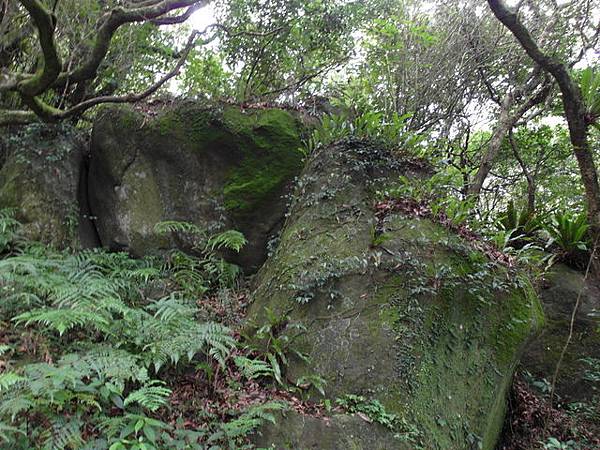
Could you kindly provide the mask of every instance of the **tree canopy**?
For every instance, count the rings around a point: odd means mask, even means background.
[[[0,124],[13,125],[35,121],[90,120],[99,105],[106,103],[136,103],[157,93],[198,97],[241,103],[274,103],[347,116],[350,120],[371,111],[381,115],[383,123],[402,119],[405,143],[456,172],[456,191],[465,198],[476,197],[478,213],[483,217],[490,215],[489,205],[506,204],[497,196],[510,197],[534,210],[537,195],[545,195],[547,182],[554,184],[550,175],[541,181],[540,157],[532,156],[522,136],[548,136],[543,146],[550,149],[562,134],[559,117],[565,117],[587,201],[579,203],[597,229],[600,225],[600,198],[594,156],[600,104],[598,90],[600,77],[595,59],[599,37],[597,1],[589,0],[519,2],[515,9],[502,2],[421,2],[414,0],[295,0],[273,1],[251,0],[213,0],[214,21],[204,30],[194,30],[189,18],[202,13],[208,1],[3,0],[0,19]],[[575,204],[565,196],[556,204]],[[548,119],[553,131],[545,134]]]

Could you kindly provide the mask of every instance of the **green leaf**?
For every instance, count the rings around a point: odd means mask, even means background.
[[[156,441],[156,434],[155,430],[151,427],[150,426],[146,426],[143,428],[143,432],[146,437],[151,443],[155,443]]]
[[[139,419],[136,423],[134,427],[134,431],[136,434],[144,427],[144,423],[145,423],[143,419]]]
[[[26,378],[17,374],[14,372],[6,372],[0,375],[0,393],[9,390],[13,386],[17,384],[22,381],[26,381]]]
[[[267,357],[270,363],[273,370],[273,374],[276,380],[279,384],[283,384],[281,376],[281,369],[276,357],[276,356],[271,353],[267,353]]]

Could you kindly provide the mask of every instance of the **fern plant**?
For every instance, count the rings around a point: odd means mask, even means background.
[[[12,208],[6,208],[4,209],[0,209],[0,254],[4,253],[9,249],[10,245],[16,242],[18,237],[18,232],[21,225],[16,219],[16,210]]]
[[[387,412],[384,407],[379,401],[374,399],[368,400],[363,396],[351,394],[346,394],[336,400],[336,403],[351,413],[360,413],[364,414],[372,420],[390,429],[394,429],[398,420],[398,416]]]
[[[580,81],[580,88],[584,103],[586,107],[586,122],[600,131],[600,123],[598,120],[600,117],[600,73],[590,67],[588,67],[581,72]]]
[[[520,249],[532,243],[535,239],[537,235],[543,228],[543,220],[525,207],[521,209],[516,208],[513,200],[508,203],[506,210],[500,214],[496,222],[496,226],[502,239],[496,239],[499,248],[504,249]],[[500,246],[500,240],[504,241]]]
[[[167,400],[171,393],[171,389],[164,387],[166,383],[160,380],[151,380],[143,386],[132,392],[124,399],[123,406],[126,407],[132,404],[137,404],[150,411],[155,412],[160,408],[167,405]]]
[[[303,146],[298,149],[303,155],[307,156],[313,153],[317,150],[334,142],[350,136],[351,132],[348,119],[346,115],[341,115],[327,114],[322,117],[307,139],[303,141]]]
[[[531,236],[542,228],[542,221],[526,208],[519,209],[515,207],[514,201],[510,200],[505,211],[499,215],[498,222],[498,227],[504,230],[514,230],[513,233],[520,234],[525,234]]]
[[[295,349],[294,342],[299,333],[293,334],[294,331],[305,331],[304,327],[297,323],[290,323],[289,317],[285,315],[279,316],[275,314],[269,308],[265,308],[266,324],[258,328],[252,337],[247,339],[246,350],[255,357],[252,361],[238,358],[236,363],[250,379],[262,376],[271,376],[280,385],[284,384],[283,372],[288,363],[288,355],[292,354],[301,359],[307,361],[307,356]]]
[[[349,137],[375,140],[380,142],[383,146],[395,147],[401,144],[415,144],[414,137],[406,131],[406,124],[411,114],[400,115],[395,113],[386,118],[383,113],[375,111],[367,111],[353,118],[345,114],[329,114],[322,117],[319,124],[313,131],[300,150],[304,155],[308,155],[320,148]]]
[[[30,242],[11,249],[0,262],[0,285],[3,289],[0,315],[8,326],[7,335],[26,337],[27,343],[0,344],[0,447],[20,449],[65,449],[200,448],[209,441],[214,448],[244,447],[247,434],[265,420],[274,420],[271,412],[279,408],[279,404],[255,405],[225,414],[227,423],[221,423],[219,417],[209,417],[201,430],[189,430],[157,419],[175,405],[170,401],[177,386],[172,376],[208,367],[214,375],[238,368],[241,379],[254,380],[263,377],[276,377],[274,367],[282,363],[284,341],[280,340],[270,347],[272,356],[254,359],[250,355],[231,357],[238,344],[229,328],[219,323],[199,320],[198,296],[233,282],[238,273],[217,254],[221,250],[239,251],[246,242],[241,232],[231,231],[208,237],[192,225],[170,222],[162,225],[164,232],[184,231],[196,234],[199,247],[195,255],[173,252],[163,261],[159,259],[134,260],[126,254],[92,250],[72,254],[58,251]]]
[[[250,446],[243,445],[247,435],[263,423],[268,422],[275,423],[275,419],[274,412],[286,409],[286,405],[281,402],[269,402],[264,404],[254,405],[233,421],[220,425],[217,431],[208,439],[208,443],[226,442],[228,448],[236,449],[253,448]]]
[[[158,223],[155,227],[155,231],[160,234],[185,233],[192,238],[194,249],[199,256],[189,254],[176,250],[170,253],[166,266],[183,291],[190,295],[206,293],[213,286],[218,285],[222,287],[232,285],[241,272],[236,265],[227,262],[215,252],[219,250],[229,250],[237,253],[245,246],[247,242],[243,234],[235,230],[229,230],[215,235],[209,236],[197,226],[186,222],[167,221]]]
[[[0,260],[0,282],[8,294],[0,306],[0,311],[18,333],[27,330],[49,342],[55,362],[37,362],[15,365],[12,369],[0,374],[0,420],[3,439],[14,442],[33,417],[43,419],[34,433],[28,433],[26,448],[81,448],[77,422],[61,423],[60,418],[85,416],[87,421],[101,420],[111,409],[117,407],[125,413],[139,414],[151,413],[168,404],[170,389],[160,378],[164,366],[172,367],[201,355],[222,365],[236,344],[228,328],[216,323],[196,321],[197,309],[196,303],[177,292],[159,299],[147,298],[142,291],[155,283],[164,284],[171,274],[149,261],[136,261],[123,254],[112,254],[96,251],[72,255],[28,246],[22,254]],[[11,347],[3,346],[2,353],[13,352]]]
[[[165,444],[165,440],[170,441],[170,436],[164,432],[173,430],[170,425],[162,421],[149,417],[144,414],[128,413],[122,416],[112,417],[102,422],[100,426],[102,430],[112,444],[108,450],[123,450],[138,449],[155,450],[159,449],[161,444]]]
[[[550,236],[547,246],[551,247],[556,245],[564,255],[569,255],[576,251],[587,251],[589,247],[589,240],[587,234],[589,227],[585,213],[576,214],[565,212],[558,212],[553,215],[546,229]]]

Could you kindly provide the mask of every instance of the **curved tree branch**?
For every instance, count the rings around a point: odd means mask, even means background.
[[[194,31],[189,37],[186,45],[180,53],[181,56],[175,66],[166,74],[142,92],[120,96],[114,96],[110,95],[97,97],[86,100],[66,110],[61,110],[54,108],[47,104],[37,97],[27,97],[23,99],[31,111],[4,111],[0,110],[0,126],[11,124],[24,124],[33,122],[40,119],[50,122],[54,122],[76,116],[97,105],[108,103],[134,103],[142,100],[153,94],[171,79],[177,75],[185,63],[191,51],[196,44],[197,36],[207,31],[203,32]],[[202,42],[202,45],[206,45],[216,38],[216,34]]]
[[[101,17],[94,41],[87,57],[76,68],[62,71],[60,59],[55,42],[55,27],[56,19],[39,0],[19,0],[26,9],[39,35],[39,40],[42,51],[42,62],[40,71],[35,74],[12,73],[7,71],[0,72],[0,92],[11,91],[20,94],[22,104],[31,111],[0,110],[0,125],[28,123],[37,120],[55,122],[72,117],[77,117],[94,106],[105,103],[130,103],[139,101],[151,95],[180,72],[199,35],[218,29],[232,35],[245,34],[260,36],[268,36],[276,34],[281,28],[264,33],[243,31],[235,34],[225,26],[218,24],[209,25],[203,32],[194,32],[189,38],[187,45],[180,51],[176,53],[178,60],[173,69],[142,92],[120,96],[110,95],[99,95],[82,101],[67,109],[60,109],[44,101],[41,94],[70,85],[80,86],[90,82],[96,78],[98,69],[108,53],[112,38],[120,26],[136,22],[154,22],[158,25],[176,23],[185,20],[196,10],[207,4],[211,0],[150,0],[124,2],[128,7],[115,7]],[[172,16],[167,14],[186,7],[184,14]],[[216,38],[216,34],[202,42],[206,44]]]
[[[478,197],[483,187],[485,181],[491,170],[493,164],[507,135],[521,118],[530,110],[538,105],[543,104],[551,91],[552,83],[548,77],[539,77],[534,80],[522,86],[518,86],[514,91],[508,91],[501,102],[500,115],[495,127],[487,150],[483,156],[478,169],[469,190],[469,194]],[[521,103],[517,103],[517,97],[527,95]]]
[[[60,113],[56,119],[63,119],[77,115],[95,106],[106,103],[134,103],[142,100],[153,94],[172,78],[178,75],[186,60],[189,54],[195,45],[196,39],[199,33],[195,31],[191,34],[185,47],[181,52],[181,56],[176,65],[166,74],[160,79],[143,91],[139,93],[120,96],[101,96],[86,100]],[[204,45],[215,39],[216,35],[202,42],[203,46]]]
[[[514,156],[520,166],[527,183],[527,211],[530,216],[534,214],[535,210],[535,203],[536,193],[535,180],[534,178],[520,154],[518,148],[516,141],[514,137],[513,129],[511,128],[508,133],[508,139]]]
[[[89,56],[86,61],[77,68],[70,72],[61,73],[55,84],[60,86],[66,82],[77,83],[94,78],[100,65],[108,53],[111,41],[116,31],[123,25],[130,23],[146,21],[156,19],[175,10],[196,5],[199,7],[206,5],[209,0],[164,0],[159,2],[152,2],[147,6],[143,6],[129,9],[119,8],[115,8],[104,16],[102,25],[100,25],[96,34],[96,38]]]
[[[21,4],[25,7],[31,17],[38,32],[40,45],[42,50],[43,57],[42,62],[42,68],[34,75],[20,82],[17,87],[22,94],[29,96],[36,96],[46,91],[54,82],[60,73],[61,69],[61,61],[56,48],[54,39],[55,19],[51,12],[49,12],[41,2],[37,0],[20,0]]]
[[[158,19],[152,20],[152,23],[157,26],[179,24],[185,22],[192,14],[200,9],[205,6],[202,2],[189,7],[184,13],[178,16],[160,18]]]
[[[183,65],[196,37],[199,33],[195,32],[183,51],[174,71],[142,93],[119,97],[105,96],[87,100],[67,110],[60,110],[44,102],[39,96],[51,89],[57,89],[70,84],[80,84],[94,79],[97,75],[98,69],[108,53],[112,39],[117,30],[123,25],[136,22],[159,21],[164,18],[164,24],[179,23],[189,17],[195,11],[206,4],[211,0],[152,0],[129,2],[129,7],[116,7],[102,16],[99,22],[95,38],[88,55],[80,65],[70,70],[64,71],[55,40],[56,16],[39,0],[18,0],[27,12],[38,34],[41,51],[40,67],[35,74],[16,73],[5,70],[0,72],[0,92],[15,92],[19,94],[24,105],[42,120],[53,121],[76,115],[96,104],[110,102],[136,101],[153,93],[177,73]],[[32,122],[33,118],[31,113],[24,111],[0,111],[0,124]],[[163,17],[181,8],[188,8],[181,16]]]
[[[34,112],[30,111],[16,110],[0,110],[0,126],[11,125],[25,125],[37,121],[38,119]]]

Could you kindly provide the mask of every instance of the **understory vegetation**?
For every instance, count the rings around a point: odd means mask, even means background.
[[[264,420],[274,420],[272,413],[283,408],[284,403],[267,400],[253,380],[274,377],[280,381],[278,363],[269,364],[271,356],[247,350],[234,330],[238,323],[239,288],[235,269],[215,254],[220,249],[240,250],[245,241],[240,232],[228,231],[197,242],[203,249],[195,257],[175,251],[163,259],[134,260],[125,254],[93,250],[76,253],[63,252],[19,239],[19,225],[5,209],[0,224],[3,257],[0,263],[0,277],[2,288],[0,350],[0,440],[14,448],[107,448],[114,449],[195,448],[201,444],[209,448],[243,448],[246,436]],[[196,232],[194,225],[165,221],[157,226],[165,232]],[[239,404],[237,396],[251,389],[258,392]],[[213,302],[214,310],[203,308],[203,301]],[[219,310],[225,310],[225,318],[215,315]]]
[[[268,320],[250,340],[240,334],[247,298],[237,266],[226,262],[217,253],[222,250],[240,251],[247,242],[241,233],[231,230],[210,236],[193,224],[174,221],[159,222],[155,229],[161,233],[184,233],[194,241],[194,254],[173,251],[161,258],[134,259],[124,253],[110,253],[103,250],[61,251],[22,238],[13,209],[0,212],[0,237],[1,241],[0,282],[2,289],[0,347],[0,442],[16,449],[100,449],[121,450],[254,448],[248,439],[262,423],[274,423],[277,412],[295,408],[309,414],[340,412],[357,413],[392,430],[403,429],[396,416],[387,413],[382,403],[349,393],[335,402],[307,403],[304,395],[310,388],[324,396],[325,382],[317,375],[303,376],[293,383],[284,378],[288,356],[308,358],[296,349],[291,338],[279,335],[282,325],[289,326],[289,318],[268,313]]]

